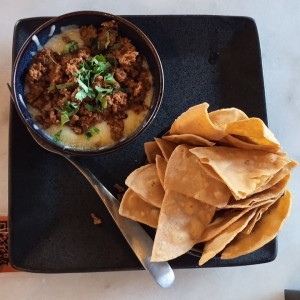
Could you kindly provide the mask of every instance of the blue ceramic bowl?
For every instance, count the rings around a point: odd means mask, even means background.
[[[35,30],[26,41],[20,50],[13,65],[12,80],[12,90],[14,103],[18,113],[27,128],[31,131],[33,131],[47,143],[59,151],[64,153],[77,155],[86,154],[100,154],[110,152],[116,150],[132,141],[144,131],[149,126],[156,116],[162,100],[164,84],[163,70],[160,59],[154,46],[144,33],[136,26],[124,18],[106,13],[93,11],[80,11],[70,13],[51,19]],[[146,57],[151,72],[153,76],[153,83],[154,93],[148,113],[139,128],[130,136],[111,146],[107,146],[95,149],[81,149],[69,147],[55,141],[39,127],[29,112],[27,106],[25,99],[24,90],[25,77],[33,56],[37,51],[37,44],[34,40],[38,40],[41,45],[44,45],[49,39],[53,35],[61,33],[61,27],[71,25],[79,25],[77,26],[92,25],[99,26],[103,21],[114,20],[118,22],[120,35],[131,39],[133,43],[141,54]]]

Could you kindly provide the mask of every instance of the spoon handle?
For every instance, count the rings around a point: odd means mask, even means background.
[[[166,288],[172,285],[175,279],[174,273],[170,266],[167,262],[151,262],[150,260],[153,243],[153,241],[143,228],[136,222],[119,215],[119,202],[94,175],[77,157],[65,155],[63,156],[76,167],[85,177],[93,187],[105,205],[118,227],[139,260],[144,268],[148,270],[158,284],[162,287]]]

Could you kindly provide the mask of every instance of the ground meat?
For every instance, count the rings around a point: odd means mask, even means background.
[[[82,40],[83,38],[84,44],[89,46],[91,44],[92,40],[97,38],[97,31],[95,27],[91,25],[89,26],[82,26],[80,29],[80,33]]]
[[[116,141],[120,140],[123,136],[124,127],[124,123],[122,119],[109,119],[107,122],[108,124],[111,128],[111,135],[112,139]]]
[[[120,48],[119,48],[114,51],[114,55],[117,57],[118,61],[121,66],[130,66],[134,64],[139,53],[137,52],[135,47],[128,38],[121,37],[119,41],[120,44]]]
[[[39,62],[37,63],[33,63],[30,68],[28,72],[29,72],[29,75],[33,80],[38,81],[46,70],[46,68],[41,64],[43,63]]]
[[[100,29],[97,37],[99,42],[98,48],[101,50],[104,50],[113,45],[114,45],[117,39],[118,35],[118,23],[113,20],[111,21],[103,22],[102,24],[102,28]]]
[[[118,68],[116,68],[115,71],[115,76],[117,81],[121,83],[122,82],[124,82],[127,77],[127,74],[124,69]]]
[[[124,110],[124,108],[127,108],[127,94],[123,92],[116,92],[118,93],[114,93],[114,94],[107,97],[108,99],[107,98],[108,103],[111,107],[112,111],[115,113],[119,111],[120,110]]]
[[[118,30],[118,23],[114,21],[103,22],[99,29],[91,25],[80,27],[80,34],[83,41],[83,46],[69,53],[56,53],[49,49],[43,49],[34,56],[26,76],[26,100],[30,105],[39,110],[39,115],[35,118],[45,129],[54,124],[60,124],[63,115],[68,118],[64,125],[69,127],[77,134],[86,133],[91,127],[105,120],[110,127],[112,139],[118,141],[123,137],[124,125],[124,120],[127,116],[126,110],[131,109],[138,113],[148,109],[144,102],[147,93],[151,88],[152,82],[151,75],[145,64],[145,59],[140,55],[135,47],[128,38],[120,36]],[[97,69],[99,60],[104,62],[109,69],[103,74]],[[80,77],[86,68],[90,68],[89,72],[84,73],[84,77]],[[74,42],[67,38],[66,43]],[[92,65],[95,58],[97,65]],[[87,82],[83,83],[86,78]]]

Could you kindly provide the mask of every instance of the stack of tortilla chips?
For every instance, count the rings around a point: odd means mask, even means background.
[[[161,138],[145,143],[145,150],[149,164],[133,171],[124,182],[128,186],[121,203],[119,214],[156,228],[151,261],[167,261],[182,255],[200,243],[205,243],[199,263],[200,266],[221,252],[221,259],[230,259],[253,252],[275,238],[289,213],[291,202],[290,192],[286,188],[292,169],[298,164],[283,153],[279,143],[263,121],[257,118],[250,118],[239,109],[231,108],[208,112],[209,104],[203,103],[190,108],[175,120],[167,134]]]

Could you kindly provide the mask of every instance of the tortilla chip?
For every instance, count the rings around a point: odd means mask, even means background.
[[[250,234],[255,226],[255,225],[261,218],[264,212],[265,213],[280,197],[279,195],[278,197],[270,200],[261,206],[257,208],[255,215],[243,230],[242,232],[246,234]]]
[[[174,151],[169,159],[165,175],[164,186],[165,190],[172,190],[177,192],[199,200],[209,204],[220,208],[226,205],[230,196],[230,191],[224,183],[220,182],[209,176],[207,174],[201,167],[201,162],[196,156],[189,152],[189,149],[183,145],[179,145]]]
[[[242,111],[236,108],[224,108],[226,109],[221,109],[213,111],[208,114],[210,119],[212,123],[223,129],[225,129],[228,123],[229,124],[238,121],[246,119],[248,119],[248,116]]]
[[[259,222],[255,226],[251,233],[251,234],[240,233],[224,250],[221,256],[222,259],[232,259],[252,252],[260,248],[275,238],[280,230],[287,217],[288,217],[291,205],[291,195],[289,191],[286,191],[285,195],[273,204],[267,212],[265,212]]]
[[[243,199],[254,193],[265,184],[268,179],[279,171],[282,167],[290,162],[287,158],[271,153],[256,150],[233,148],[220,146],[218,147],[199,147],[191,149],[190,152],[196,155],[202,163],[210,165],[223,180],[231,191],[236,200]]]
[[[224,130],[217,126],[212,123],[210,119],[208,114],[208,110],[209,104],[207,103],[202,103],[202,104],[194,106],[190,108],[176,119],[172,125],[170,131],[170,135],[177,134],[192,134],[197,135],[204,138],[208,140],[219,140],[226,135]]]
[[[208,112],[209,104],[203,103],[190,108],[176,119],[167,133],[161,137],[143,144],[149,164],[136,170],[129,175],[125,182],[128,187],[120,207],[120,214],[137,221],[157,228],[151,261],[166,261],[184,254],[200,242],[205,243],[203,254],[199,262],[200,265],[223,250],[222,258],[228,259],[249,253],[261,247],[275,237],[288,214],[290,203],[290,197],[288,191],[283,198],[292,168],[298,166],[296,162],[289,159],[281,150],[280,144],[261,119],[248,117],[244,112],[236,108],[227,108]]]
[[[147,225],[151,227],[156,228],[158,223],[158,219],[160,210],[146,202],[140,197],[132,190],[128,188],[123,197],[120,206],[119,211],[120,215],[131,219]]]
[[[198,243],[203,231],[210,222],[215,212],[215,207],[204,203],[200,201],[173,191],[166,190],[160,214],[152,252],[151,261],[165,261],[173,259],[189,251],[194,245]]]
[[[164,190],[160,182],[157,172],[155,164],[148,164],[135,170],[126,178],[125,183],[131,189],[137,194],[145,201],[150,204],[156,207],[160,208],[161,206],[164,195]]]
[[[265,151],[277,153],[280,149],[281,148],[277,146],[279,145],[270,144],[264,145],[258,144],[254,144],[251,142],[249,142],[239,139],[237,136],[227,135],[220,141],[221,143],[229,146],[233,146],[237,148],[250,149],[260,150]]]
[[[272,205],[281,195],[280,195],[276,198],[270,199],[266,199],[263,201],[258,202],[249,207],[244,208],[240,209],[234,209],[228,210],[222,215],[214,219],[209,225],[204,232],[201,238],[201,242],[209,241],[226,229],[232,224],[241,218],[247,213],[250,211],[256,210],[261,211],[262,214],[263,212],[265,207],[268,207]],[[253,218],[257,215],[257,211],[255,215]]]
[[[227,125],[225,130],[228,135],[232,135],[237,138],[246,142],[258,145],[264,145],[276,148],[279,150],[280,149],[280,145],[274,135],[264,123],[261,119],[257,118],[248,118],[250,119],[241,120],[231,123]]]
[[[162,153],[159,147],[155,141],[144,142],[144,148],[147,159],[149,163],[154,163],[156,155],[162,155]]]
[[[290,175],[292,169],[296,167],[298,164],[294,161],[290,161],[290,162],[282,167],[276,174],[269,178],[263,186],[259,188],[256,192],[260,192],[270,188],[271,187],[275,185],[285,178]]]
[[[162,137],[165,140],[178,144],[184,144],[196,146],[213,146],[216,144],[215,143],[194,134],[175,134],[173,135],[166,135]]]
[[[237,235],[239,233],[246,227],[248,223],[255,214],[255,210],[250,210],[252,211],[247,212],[244,216],[240,218],[235,222],[233,223],[222,232],[214,238],[205,243],[205,244],[202,255],[199,261],[199,265],[203,265],[205,263],[210,259],[223,250],[227,244],[231,242]]]
[[[227,209],[238,209],[247,208],[270,199],[276,199],[281,196],[284,192],[287,184],[290,178],[290,174],[289,174],[285,177],[279,182],[273,186],[270,187],[270,188],[263,191],[255,194],[249,197],[242,200],[237,201],[234,199],[230,199],[228,203],[224,208]]]
[[[201,164],[201,168],[205,171],[207,175],[222,183],[224,183],[223,179],[219,176],[211,166],[207,164]]]
[[[201,238],[201,242],[205,242],[211,240],[223,231],[228,227],[239,219],[249,211],[251,209],[243,209],[241,210],[232,210],[225,212],[225,214],[213,220],[205,230]]]
[[[163,156],[166,160],[168,160],[174,150],[178,145],[176,144],[160,138],[155,138],[155,140],[157,144],[160,149]]]
[[[164,182],[165,174],[167,166],[167,161],[162,156],[158,155],[156,157],[156,167],[158,175],[159,178],[162,186],[164,186]]]

